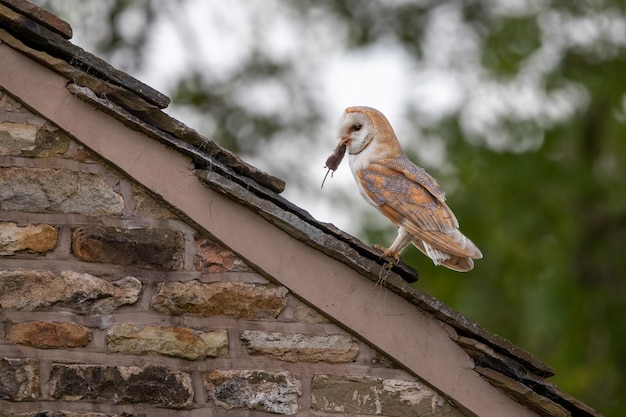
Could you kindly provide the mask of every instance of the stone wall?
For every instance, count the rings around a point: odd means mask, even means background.
[[[444,398],[401,369],[397,369],[391,360],[304,304],[286,289],[261,275],[236,254],[189,225],[170,208],[61,131],[29,111],[15,99],[0,91],[0,344],[0,416],[121,416],[302,415],[461,416],[460,412]]]

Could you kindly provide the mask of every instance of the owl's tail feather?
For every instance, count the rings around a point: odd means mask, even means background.
[[[413,239],[412,242],[420,251],[433,260],[435,265],[441,265],[458,272],[466,272],[472,270],[474,266],[472,258],[453,255],[442,251],[418,239]]]

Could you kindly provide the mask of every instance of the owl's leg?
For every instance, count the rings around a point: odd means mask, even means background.
[[[397,237],[389,248],[385,248],[379,245],[373,245],[374,248],[383,252],[383,257],[390,257],[394,258],[396,262],[399,262],[400,256],[401,251],[409,245],[413,237],[410,233],[406,231],[403,227],[399,227]]]

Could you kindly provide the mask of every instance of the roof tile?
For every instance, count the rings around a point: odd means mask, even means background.
[[[40,23],[49,29],[60,35],[66,39],[71,39],[73,35],[72,27],[65,21],[44,9],[32,4],[25,0],[0,0],[1,3],[22,14],[27,17]]]

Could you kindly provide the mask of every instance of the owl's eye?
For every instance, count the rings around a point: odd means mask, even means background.
[[[362,127],[362,125],[360,124],[354,124],[356,125],[352,125],[354,126],[352,127],[354,131],[359,131]]]

